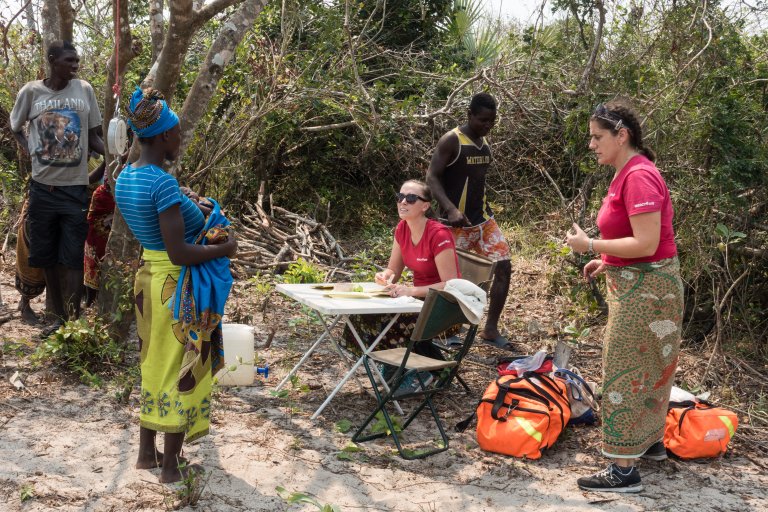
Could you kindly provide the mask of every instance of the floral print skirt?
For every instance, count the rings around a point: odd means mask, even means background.
[[[375,349],[381,350],[407,346],[419,313],[404,313],[399,316],[397,320],[386,333]],[[349,319],[366,347],[370,346],[391,320],[394,315],[382,314],[375,314],[371,315],[352,315]],[[358,356],[362,355],[362,351],[348,325],[345,325],[343,336],[345,347],[351,352]]]
[[[635,458],[640,456],[654,443],[662,439],[669,398],[678,359],[683,313],[683,288],[678,259],[674,257],[651,263],[644,263],[621,267],[607,266],[607,277],[609,314],[604,337],[603,354],[603,397],[602,404],[603,436],[603,455],[614,458]]]
[[[419,315],[418,313],[402,313],[376,346],[376,350],[383,350],[407,346]],[[369,347],[392,319],[393,315],[383,314],[374,314],[370,315],[351,315],[349,319],[366,347]],[[417,343],[414,349],[415,353],[435,359],[444,360],[442,352],[429,341]],[[346,349],[359,357],[363,353],[348,325],[344,325],[343,342]],[[444,332],[441,336],[450,337],[460,332],[461,325],[457,325]]]

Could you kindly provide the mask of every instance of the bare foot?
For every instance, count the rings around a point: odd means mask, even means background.
[[[187,478],[192,472],[196,478],[203,476],[205,472],[202,466],[196,464],[188,465],[179,464],[183,467],[171,468],[163,468],[163,469],[159,477],[159,483],[172,483],[180,481]]]
[[[28,324],[38,324],[40,321],[40,319],[31,308],[27,306],[28,307],[20,308],[22,321]]]
[[[163,453],[157,450],[156,450],[154,455],[154,459],[151,455],[148,457],[144,457],[140,456],[135,466],[136,469],[151,469],[155,468],[162,467]],[[179,464],[185,464],[189,461],[183,457],[179,457]]]

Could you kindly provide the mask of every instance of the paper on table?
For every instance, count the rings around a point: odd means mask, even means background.
[[[364,292],[333,292],[324,294],[324,297],[339,299],[369,299],[373,297],[369,294]]]
[[[329,298],[344,299],[360,299],[383,298],[390,298],[390,296],[387,292],[379,291],[373,291],[369,292],[332,292],[324,294],[324,296]]]
[[[419,299],[413,297],[407,296],[402,296],[391,299],[393,302],[406,303],[411,303],[419,301]]]

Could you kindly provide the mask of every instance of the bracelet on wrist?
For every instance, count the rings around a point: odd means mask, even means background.
[[[594,250],[593,246],[594,240],[593,238],[589,238],[588,243],[588,253],[590,254],[594,254]]]

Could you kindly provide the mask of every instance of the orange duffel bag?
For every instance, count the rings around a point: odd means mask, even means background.
[[[676,456],[682,459],[709,458],[719,457],[725,453],[729,442],[734,435],[738,425],[738,419],[735,413],[723,408],[716,407],[705,401],[696,402],[690,401],[683,402],[670,402],[665,426],[664,441],[664,446]]]
[[[565,383],[545,375],[532,372],[527,372],[520,377],[512,375],[501,376],[488,386],[477,408],[477,440],[482,450],[519,457],[537,459],[541,457],[541,450],[553,445],[569,421],[571,413]]]

